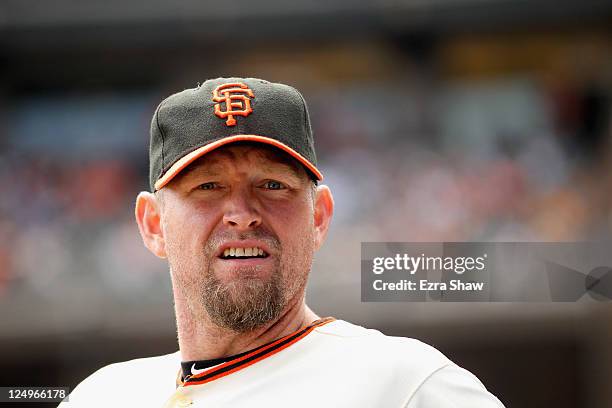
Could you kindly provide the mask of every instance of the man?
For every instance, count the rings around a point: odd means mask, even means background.
[[[158,107],[152,119],[150,153],[150,192],[139,193],[136,204],[136,220],[145,245],[153,254],[168,261],[172,283],[180,351],[173,354],[110,365],[93,374],[76,388],[65,406],[220,407],[416,407],[503,407],[471,373],[453,364],[438,351],[414,339],[388,337],[344,321],[319,317],[305,304],[304,293],[314,253],[324,242],[333,212],[333,198],[328,187],[317,184],[323,177],[317,167],[310,121],[305,102],[298,91],[288,86],[251,78],[218,78],[166,98]]]

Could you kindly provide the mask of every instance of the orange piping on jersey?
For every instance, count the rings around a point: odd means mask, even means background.
[[[334,318],[325,318],[313,324],[305,330],[302,334],[286,344],[263,355],[253,360],[240,365],[230,370],[200,381],[193,381],[193,380],[210,374],[216,371],[222,370],[225,367],[235,364],[272,347],[299,332],[299,330],[283,337],[265,346],[237,359],[229,361],[197,375],[189,377],[189,382],[180,381],[180,385],[187,386],[204,384],[225,376],[249,366],[257,362],[275,354],[300,340],[310,333],[316,328],[322,326],[335,320]]]
[[[299,153],[283,143],[275,139],[263,136],[255,135],[234,135],[205,145],[191,152],[184,156],[171,166],[161,178],[154,185],[155,190],[159,190],[164,186],[181,171],[194,161],[205,154],[226,144],[242,141],[252,141],[272,145],[284,151],[296,159],[316,176],[318,180],[323,181],[323,176],[319,170],[303,156]]]
[[[197,385],[204,384],[222,377],[249,366],[263,359],[275,354],[293,344],[303,338],[318,326],[314,326],[305,332],[301,335],[290,342],[274,350],[259,357],[241,365],[230,370],[219,374],[201,381],[191,381],[185,386],[193,385]],[[236,363],[248,357],[248,355],[241,358],[231,362],[232,363]],[[273,343],[270,346],[265,348],[266,349],[276,344],[283,340],[281,339]],[[199,377],[205,373],[203,373],[197,376]],[[192,379],[197,377],[191,377]],[[258,351],[265,350],[263,349]]]

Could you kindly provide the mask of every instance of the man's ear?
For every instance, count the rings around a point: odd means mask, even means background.
[[[161,258],[166,258],[165,241],[161,224],[161,209],[157,197],[152,193],[143,191],[138,194],[135,209],[135,215],[139,230],[145,246],[155,255]]]
[[[315,238],[315,249],[319,249],[325,240],[332,217],[333,214],[334,204],[333,198],[330,189],[325,185],[321,185],[316,187],[316,195],[314,205],[314,216]]]

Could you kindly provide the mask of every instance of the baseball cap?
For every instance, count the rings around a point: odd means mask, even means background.
[[[149,181],[152,192],[161,189],[192,162],[206,154],[226,144],[238,142],[255,142],[267,144],[282,150],[301,163],[313,179],[322,181],[323,177],[318,169],[310,120],[305,100],[297,90],[290,86],[254,78],[218,78],[208,80],[196,87],[173,94],[161,102],[154,113],[151,124],[149,157],[150,163]]]

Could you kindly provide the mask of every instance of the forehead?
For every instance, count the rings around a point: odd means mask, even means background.
[[[179,176],[184,176],[197,171],[211,171],[220,170],[226,165],[230,163],[239,163],[241,162],[250,166],[257,166],[259,169],[286,172],[298,177],[308,177],[307,173],[301,164],[300,164],[288,154],[277,148],[260,143],[240,142],[223,146],[199,158],[183,170]]]

